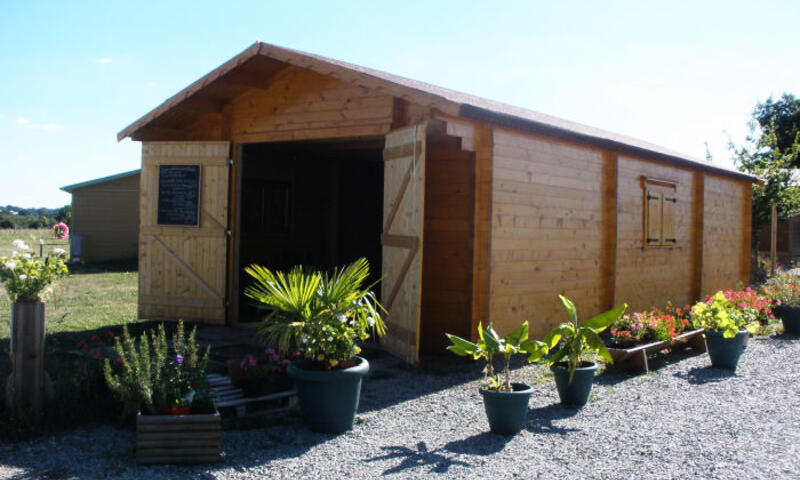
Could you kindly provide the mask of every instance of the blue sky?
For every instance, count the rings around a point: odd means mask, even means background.
[[[727,139],[743,142],[754,103],[785,91],[800,94],[800,63],[798,59],[800,1],[722,2],[562,1],[490,2],[448,1],[224,2],[0,1],[0,205],[60,207],[71,200],[61,186],[138,168],[140,149],[138,142],[116,142],[116,133],[184,87],[258,40],[311,52],[421,80],[650,141],[703,159],[707,141],[718,164],[730,166]]]

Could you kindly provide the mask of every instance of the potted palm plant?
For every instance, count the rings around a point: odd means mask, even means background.
[[[735,371],[749,335],[748,328],[756,328],[758,316],[758,311],[746,304],[739,305],[733,302],[725,296],[724,292],[720,291],[705,301],[698,302],[692,308],[692,322],[695,328],[703,329],[709,355],[713,367],[730,369]]]
[[[490,324],[485,331],[480,323],[478,327],[478,342],[474,343],[452,334],[446,334],[452,344],[446,348],[459,356],[472,356],[475,360],[484,359],[487,363],[484,373],[488,383],[480,388],[479,392],[483,397],[486,414],[490,425],[490,430],[494,433],[505,435],[513,435],[519,432],[524,426],[527,414],[529,400],[533,392],[532,387],[523,383],[512,383],[510,379],[510,360],[514,354],[527,353],[525,345],[529,332],[529,326],[527,320],[502,339]],[[502,376],[494,371],[493,358],[500,353],[504,358]]]
[[[245,294],[270,312],[258,330],[283,352],[287,352],[293,342],[305,355],[288,367],[286,372],[294,379],[300,406],[307,423],[312,430],[329,433],[339,433],[352,428],[358,406],[362,379],[369,371],[369,361],[357,355],[362,351],[356,342],[368,339],[371,334],[385,335],[385,326],[380,314],[383,309],[370,289],[375,285],[363,286],[369,274],[369,265],[366,259],[362,258],[347,266],[329,273],[306,271],[297,267],[288,272],[274,272],[255,264],[244,269],[256,281],[245,290]]]
[[[614,363],[612,358],[599,335],[622,315],[627,308],[627,304],[596,316],[579,325],[575,304],[565,297],[558,295],[569,314],[569,321],[562,323],[547,334],[542,341],[533,341],[534,346],[526,346],[526,350],[530,352],[529,362],[537,361],[549,353],[555,348],[561,346],[547,360],[554,377],[561,402],[566,405],[581,407],[587,403],[592,388],[593,380],[597,367],[596,363],[587,359],[592,355],[596,356],[609,363]]]
[[[65,261],[65,250],[55,249],[50,256],[43,258],[34,257],[29,246],[21,238],[11,242],[14,248],[11,257],[0,257],[0,284],[3,285],[12,303],[10,355],[12,366],[12,372],[8,382],[7,408],[18,417],[30,416],[32,420],[40,411],[43,405],[48,381],[44,368],[45,322],[45,299],[53,283],[69,274]]]
[[[769,279],[764,287],[764,292],[771,298],[774,303],[773,311],[776,316],[781,319],[784,327],[784,332],[789,335],[800,336],[800,277],[787,273],[783,273]]]

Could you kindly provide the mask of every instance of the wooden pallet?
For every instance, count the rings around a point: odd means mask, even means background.
[[[288,411],[296,406],[297,400],[295,389],[279,392],[257,397],[245,397],[241,388],[232,385],[230,377],[217,374],[209,374],[207,378],[212,389],[215,393],[214,402],[216,408],[225,416],[232,414],[238,417],[244,416],[249,413],[276,414]]]
[[[702,334],[703,330],[693,330],[695,331],[686,332],[678,336],[671,342],[655,342],[648,344],[640,345],[627,349],[607,348],[614,361],[613,365],[617,368],[626,369],[638,369],[646,373],[649,372],[648,355],[658,352],[665,349],[674,350],[690,347],[699,352],[705,352],[706,348],[705,341]]]

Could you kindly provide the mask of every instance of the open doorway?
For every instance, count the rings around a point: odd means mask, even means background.
[[[258,264],[273,270],[287,270],[297,265],[326,270],[349,263],[362,256],[369,261],[371,269],[370,283],[381,278],[381,237],[383,218],[383,138],[372,141],[324,142],[298,142],[251,144],[242,146],[242,182],[239,191],[240,218],[239,229],[239,322],[259,321],[259,312],[242,293],[252,280],[242,269],[251,264]]]

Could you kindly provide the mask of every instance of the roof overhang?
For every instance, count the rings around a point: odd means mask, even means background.
[[[140,169],[134,170],[117,174],[86,181],[66,186],[60,188],[60,190],[70,193],[72,193],[76,190],[112,181],[140,174]]]
[[[198,112],[222,113],[223,106],[248,89],[268,87],[273,76],[288,66],[295,66],[368,88],[379,90],[396,97],[424,106],[434,108],[447,115],[458,116],[611,150],[677,166],[705,171],[750,182],[758,182],[755,176],[714,165],[668,149],[639,140],[524,109],[496,102],[380,71],[312,54],[260,42],[256,43],[168,99],[160,105],[118,133],[118,141],[128,137],[139,141],[141,132],[158,131],[167,134],[180,131],[180,126],[191,119],[197,120]]]

